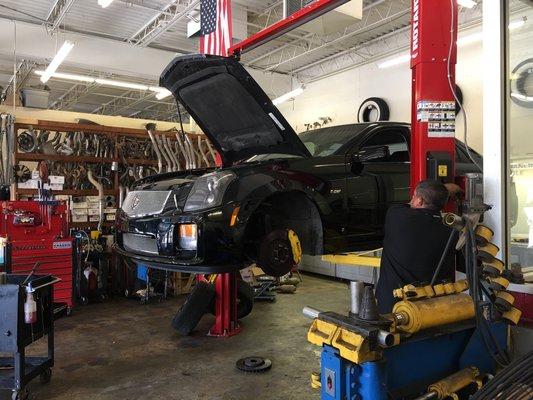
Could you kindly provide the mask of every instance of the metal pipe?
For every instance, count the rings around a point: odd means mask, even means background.
[[[438,396],[436,392],[430,392],[416,398],[415,400],[429,400],[438,398]]]
[[[177,158],[176,154],[173,150],[173,147],[170,138],[167,136],[164,137],[166,144],[166,146],[172,160],[173,164],[173,171],[178,171],[179,169],[179,162]]]
[[[206,167],[209,167],[209,162],[203,150],[202,145],[202,140],[200,136],[198,136],[198,141],[197,139],[198,144],[198,148]]]
[[[378,343],[380,346],[385,348],[393,346],[395,341],[395,338],[393,334],[389,332],[382,330],[381,329],[378,333],[377,338]]]
[[[351,303],[350,312],[355,315],[359,314],[360,307],[364,289],[364,283],[361,281],[350,281],[350,297]]]
[[[304,316],[305,316],[311,319],[315,319],[319,317],[318,316],[322,312],[314,308],[307,306],[305,307],[304,307],[302,311]]]
[[[146,123],[146,129],[150,138],[153,147],[158,161],[158,173],[162,173],[163,171],[163,167],[162,156],[154,136],[156,125],[152,123],[148,123],[147,125]]]
[[[179,133],[176,133],[176,138],[181,151],[183,156],[185,160],[185,170],[189,170],[190,168],[190,163],[188,153],[184,143],[181,136],[181,133],[177,132]]]
[[[165,148],[163,136],[154,135],[154,136],[158,145],[162,155],[166,164],[166,172],[171,172],[172,166],[171,161],[169,157]]]
[[[89,167],[87,176],[89,181],[96,187],[98,191],[99,203],[99,220],[97,228],[98,232],[102,232],[102,227],[104,216],[103,210],[104,196],[104,192],[103,185],[94,178],[93,175],[92,171]]]

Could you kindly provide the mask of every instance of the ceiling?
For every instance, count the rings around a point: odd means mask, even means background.
[[[115,0],[105,10],[97,4],[97,0],[2,0],[0,7],[0,22],[10,20],[27,27],[35,29],[50,39],[70,34],[87,39],[98,40],[100,53],[89,61],[81,58],[76,62],[64,62],[59,71],[114,79],[157,86],[157,76],[164,61],[153,62],[153,68],[136,66],[129,62],[130,67],[112,68],[108,62],[116,46],[134,52],[145,64],[161,53],[165,61],[178,54],[195,53],[198,47],[197,39],[186,38],[187,23],[199,8],[199,0]],[[371,62],[407,48],[409,42],[410,0],[363,0],[363,19],[348,26],[342,26],[327,34],[317,34],[303,26],[242,56],[242,62],[261,78],[260,82],[270,96],[283,94],[283,86],[272,84],[279,77],[289,77],[282,81],[289,87],[293,78],[303,83],[313,81],[353,66]],[[152,93],[80,83],[53,78],[47,82],[50,92],[50,107],[65,110],[165,120],[176,120],[176,107],[172,98],[157,100]],[[244,27],[246,35],[250,35],[282,18],[282,0],[233,0],[232,5],[240,19],[233,23]],[[18,87],[36,86],[40,83],[33,70],[45,67],[54,52],[50,50],[45,57],[28,54],[17,58]],[[13,75],[13,56],[5,48],[0,54],[0,86],[7,87]],[[471,9],[460,8],[459,26],[468,27],[481,23],[481,4]],[[524,3],[514,0],[515,7],[525,7]]]

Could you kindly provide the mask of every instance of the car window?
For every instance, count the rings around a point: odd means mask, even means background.
[[[404,135],[398,131],[390,130],[392,131],[379,131],[375,133],[369,138],[363,142],[359,149],[363,150],[367,148],[379,146],[387,146],[389,155],[386,159],[380,159],[369,161],[372,162],[409,162],[410,160],[408,145]]]
[[[318,157],[327,156],[332,154],[356,137],[361,131],[368,126],[365,124],[350,124],[317,129],[301,133],[299,137],[311,154],[313,156]]]

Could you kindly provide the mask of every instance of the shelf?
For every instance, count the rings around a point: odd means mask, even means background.
[[[157,160],[139,159],[134,159],[126,158],[126,160],[127,164],[134,165],[145,165],[158,166],[158,162]]]
[[[68,132],[66,131],[78,132],[82,131],[85,132],[100,133],[108,136],[124,136],[148,138],[147,130],[141,129],[137,129],[120,127],[106,126],[95,124],[81,124],[38,120],[34,123],[22,122],[16,123],[16,129],[28,129],[31,127],[53,131]],[[156,131],[156,134],[161,135],[163,134],[171,137],[175,137],[175,131]],[[192,137],[205,137],[205,135],[196,133],[188,133],[186,134]]]
[[[111,163],[118,160],[112,158],[108,158],[88,156],[78,156],[55,154],[51,155],[34,153],[15,153],[15,161],[39,161],[43,160],[48,161],[58,161],[68,163],[80,163],[84,162],[93,163]]]
[[[98,222],[70,222],[69,225],[70,228],[77,228],[92,227],[96,227],[98,226]],[[113,221],[104,221],[102,225],[104,227],[111,227],[115,224],[114,223]]]
[[[64,190],[53,190],[52,193],[54,195],[63,195],[84,196],[97,196],[99,192],[95,189],[82,190],[70,189],[66,189]],[[16,195],[26,195],[30,196],[39,194],[37,189],[22,189],[16,188]],[[104,190],[104,195],[116,195],[117,191],[113,189]]]

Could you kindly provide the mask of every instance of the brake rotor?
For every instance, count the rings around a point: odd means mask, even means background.
[[[255,373],[260,373],[265,372],[271,368],[272,364],[271,360],[256,356],[250,356],[252,357],[247,357],[239,359],[236,363],[236,368],[241,371]]]

